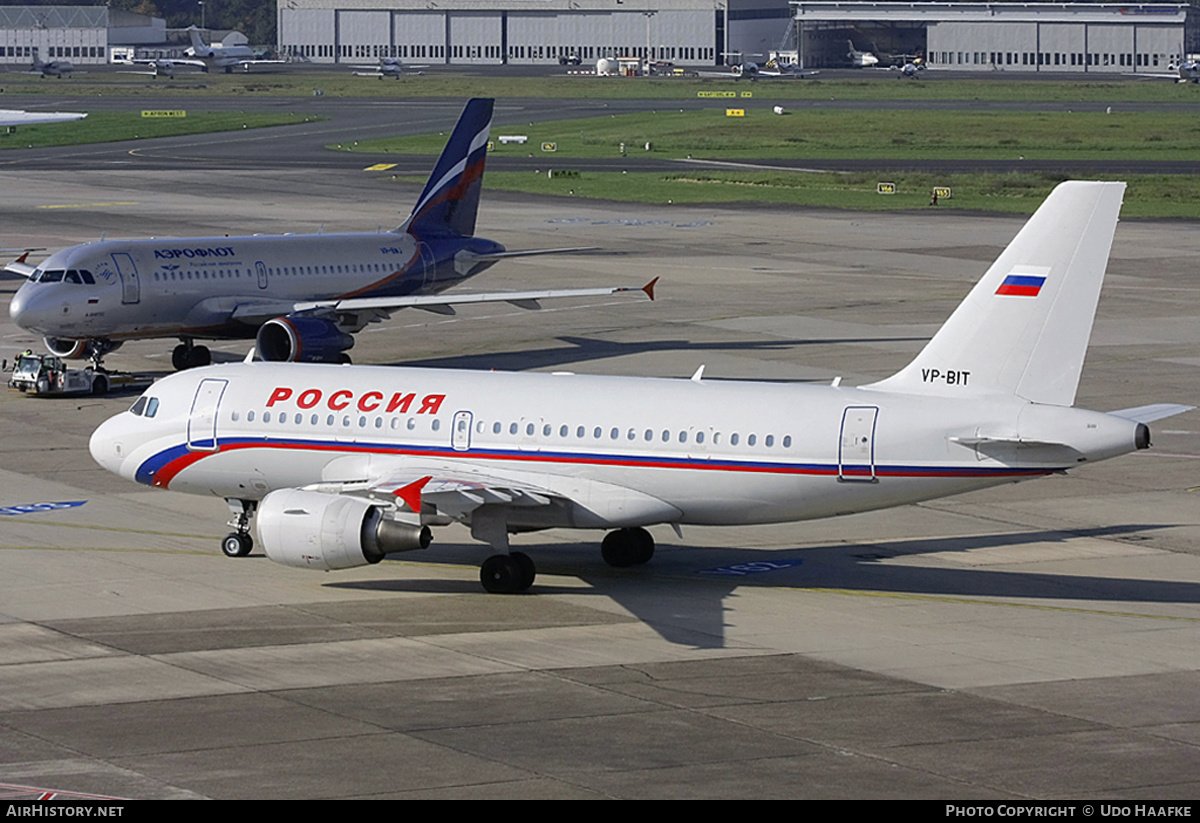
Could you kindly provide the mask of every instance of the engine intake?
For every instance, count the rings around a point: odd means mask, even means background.
[[[258,504],[257,522],[260,541],[270,559],[285,565],[327,571],[378,563],[389,553],[427,548],[433,538],[430,529],[417,523],[387,518],[383,508],[359,498],[293,489],[273,491]]]
[[[256,346],[259,357],[264,360],[278,362],[338,362],[343,352],[353,347],[355,338],[339,329],[336,323],[323,317],[290,315],[272,319],[261,326],[256,337]]]

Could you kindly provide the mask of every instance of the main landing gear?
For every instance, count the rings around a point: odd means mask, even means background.
[[[182,343],[176,346],[172,353],[172,365],[178,371],[198,367],[211,365],[211,354],[209,349],[202,345],[193,345],[192,339],[185,339]]]
[[[226,499],[233,516],[227,524],[235,530],[222,539],[221,544],[222,552],[228,557],[235,558],[248,556],[252,552],[254,544],[253,539],[249,532],[249,521],[254,511],[255,501],[245,501],[234,499]]]
[[[490,593],[512,594],[527,591],[535,580],[536,569],[532,559],[522,552],[514,551],[507,554],[497,554],[488,558],[481,566],[480,577],[483,587]],[[655,546],[652,536],[643,527],[617,529],[605,536],[601,548],[602,558],[611,566],[621,568],[644,564],[653,557]]]

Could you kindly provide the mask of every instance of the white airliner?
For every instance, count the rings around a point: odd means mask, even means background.
[[[705,380],[701,369],[689,380],[248,362],[169,375],[145,392],[129,410],[102,423],[89,442],[94,460],[116,474],[153,487],[226,498],[235,516],[222,550],[237,557],[252,550],[248,519],[255,512],[258,537],[271,560],[326,571],[379,562],[387,553],[427,547],[432,526],[459,521],[500,552],[484,562],[480,579],[490,592],[521,592],[534,582],[534,564],[523,552],[509,551],[509,533],[557,527],[612,529],[601,546],[605,561],[620,566],[644,563],[653,555],[654,541],[645,527],[654,524],[749,524],[802,520],[884,508],[1056,473],[1151,445],[1147,423],[1191,408],[1166,403],[1104,414],[1072,408],[1124,189],[1121,183],[1067,182],[1056,189],[914,361],[891,378],[859,388]]]
[[[456,304],[503,302],[536,310],[539,300],[643,291],[653,298],[652,283],[643,289],[603,288],[445,295],[440,293],[508,257],[569,251],[573,249],[506,251],[500,243],[473,236],[494,102],[490,98],[469,101],[409,219],[395,230],[375,233],[114,240],[89,243],[57,251],[35,266],[23,255],[5,269],[30,278],[11,299],[9,313],[19,327],[41,334],[48,349],[59,357],[99,359],[129,339],[179,338],[172,360],[177,369],[208,364],[212,358],[206,346],[192,344],[195,339],[257,339],[257,351],[266,360],[338,362],[353,344],[352,334],[406,306],[452,315]]]

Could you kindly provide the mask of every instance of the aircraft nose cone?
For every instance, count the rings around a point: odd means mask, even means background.
[[[9,313],[12,320],[20,326],[22,317],[27,313],[29,298],[29,291],[23,286],[17,290],[10,303]]]
[[[93,460],[105,469],[120,476],[124,449],[119,433],[120,426],[115,419],[109,419],[100,425],[93,433],[89,441],[89,450]]]

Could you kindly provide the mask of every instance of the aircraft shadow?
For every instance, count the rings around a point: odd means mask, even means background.
[[[583,337],[563,336],[557,338],[569,346],[433,358],[411,361],[395,361],[387,365],[416,367],[521,371],[656,352],[748,352],[785,351],[801,346],[888,342],[925,342],[925,337],[791,339],[764,341],[711,342],[696,342],[680,339],[638,341],[629,343]]]
[[[1024,599],[1109,604],[1200,603],[1200,584],[1192,582],[1001,570],[980,555],[978,565],[921,567],[881,562],[893,558],[1039,544],[1069,545],[1073,539],[1113,538],[1171,528],[1175,524],[1127,524],[1076,530],[1042,530],[978,536],[841,543],[792,549],[737,549],[661,544],[650,566],[617,570],[604,565],[594,544],[518,547],[532,555],[542,575],[526,596],[562,593],[602,596],[616,602],[668,642],[695,648],[726,648],[726,599],[742,586],[838,590],[928,597]],[[330,584],[340,587],[373,590],[436,593],[482,593],[476,581],[391,580]],[[489,551],[469,544],[455,544],[421,555],[422,562],[474,563]],[[550,575],[576,577],[590,588],[540,583]],[[1012,564],[1023,562],[1020,557],[1009,558]],[[1044,559],[1031,555],[1028,563]]]

